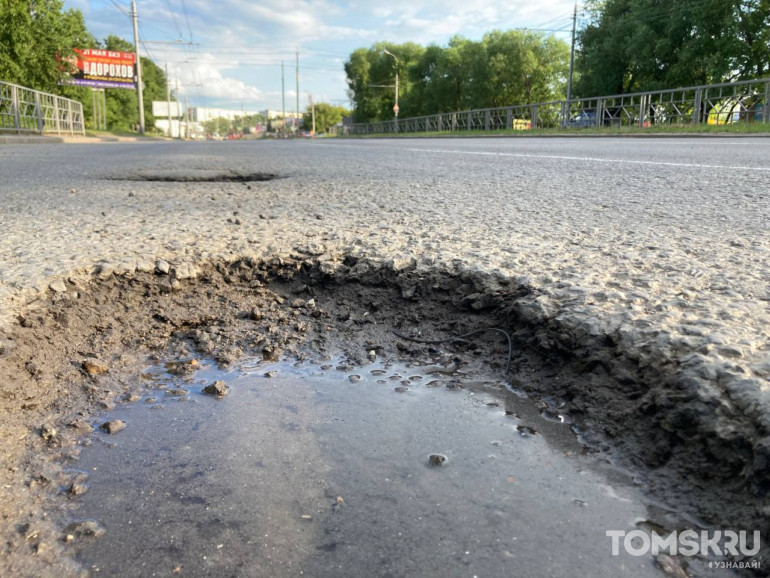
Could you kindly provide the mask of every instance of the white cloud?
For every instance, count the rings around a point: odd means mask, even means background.
[[[294,50],[300,49],[301,98],[311,91],[317,100],[344,101],[347,95],[343,62],[354,49],[382,40],[426,44],[433,42],[444,44],[455,34],[476,39],[494,28],[532,27],[571,13],[573,0],[375,0],[185,0],[190,26],[199,47],[150,45],[150,50],[160,67],[168,59],[172,78],[180,77],[182,84],[202,83],[203,87],[181,87],[182,94],[199,95],[221,102],[260,101],[263,107],[280,107],[281,59],[286,62],[286,88],[294,90]],[[190,40],[187,23],[180,0],[142,0],[138,6],[144,40],[159,41]],[[92,31],[99,39],[113,33],[131,40],[131,21],[110,3],[85,0],[65,0],[66,8],[81,8]]]
[[[473,3],[461,0],[446,0],[440,3],[423,0],[395,0],[389,4],[387,11],[388,17],[381,31],[382,37],[399,41],[410,40],[425,44],[431,42],[445,43],[452,36],[456,34],[467,37],[478,37],[493,29],[506,29],[537,26],[557,17],[568,17],[574,4],[571,0],[542,0],[535,2],[528,0],[475,0]]]
[[[202,96],[220,101],[243,102],[263,101],[264,97],[263,91],[240,80],[224,75],[221,71],[230,68],[237,68],[237,63],[232,63],[228,66],[221,66],[221,62],[209,54],[203,54],[200,60],[190,63],[177,64],[169,68],[169,73],[173,87],[177,78],[180,82],[180,94],[187,96]],[[202,86],[192,86],[198,84]]]

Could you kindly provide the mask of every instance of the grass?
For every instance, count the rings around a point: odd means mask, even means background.
[[[432,137],[509,136],[525,137],[534,136],[595,135],[623,136],[628,135],[665,134],[765,134],[770,135],[770,124],[754,123],[734,123],[723,125],[664,125],[645,128],[631,127],[597,127],[574,129],[546,128],[531,130],[519,130],[507,129],[484,131],[485,130],[439,131],[411,132],[407,133],[381,133],[365,135],[346,135],[342,138],[380,138],[385,137],[396,138]]]

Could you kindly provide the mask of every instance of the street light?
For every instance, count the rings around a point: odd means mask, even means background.
[[[395,132],[398,132],[398,120],[399,108],[398,101],[399,91],[398,58],[393,54],[386,49],[382,49],[384,53],[394,58],[395,64],[395,103],[393,109],[395,117],[394,126]]]

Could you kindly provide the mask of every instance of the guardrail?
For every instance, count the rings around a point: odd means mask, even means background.
[[[341,127],[341,134],[373,134],[490,130],[529,130],[541,128],[575,129],[606,126],[625,127],[679,126],[705,124],[719,125],[750,122],[770,123],[770,78],[764,79],[617,95],[454,112],[380,122],[355,124]]]
[[[0,132],[27,133],[85,134],[85,127],[82,103],[74,100],[0,81]]]

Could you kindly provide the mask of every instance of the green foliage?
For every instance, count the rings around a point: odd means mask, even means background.
[[[212,135],[217,134],[221,136],[225,136],[229,134],[233,128],[233,121],[223,117],[216,117],[218,118],[211,119],[202,123],[204,130],[207,135]]]
[[[400,84],[399,89],[399,103],[402,115],[414,114],[413,100],[407,98],[415,84],[409,81],[408,72],[420,59],[426,49],[414,43],[397,44],[380,42],[367,49],[358,49],[352,53],[345,66],[350,95],[355,104],[353,115],[357,123],[372,119],[392,118],[395,101],[395,76],[398,71]],[[395,55],[397,60],[384,52],[386,50]]]
[[[554,38],[537,33],[521,31],[493,31],[485,36],[483,42],[486,54],[487,107],[550,101],[564,93],[568,68],[569,50],[565,43]]]
[[[260,113],[241,116],[237,116],[233,122],[234,129],[240,132],[244,131],[246,129],[253,128],[258,125],[265,125],[267,121],[265,115]]]
[[[72,48],[96,46],[95,40],[87,30],[81,12],[77,10],[63,11],[63,0],[1,0],[0,5],[0,80],[17,84],[49,92],[57,91],[59,87],[60,70],[57,54],[63,57],[72,56]]]
[[[323,102],[315,103],[315,125],[317,133],[328,132],[330,128],[342,121],[343,117],[350,115],[350,111],[346,108],[341,106],[336,106]],[[308,107],[303,115],[303,123],[306,130],[311,130],[313,124],[311,107]]]
[[[591,17],[589,24],[579,32],[576,93],[582,97],[669,88],[761,77],[770,69],[770,0],[700,0],[689,2],[678,0],[589,0],[586,5]]]
[[[396,90],[386,86],[394,84],[396,68],[400,74],[399,99],[401,116],[417,116],[444,112],[551,100],[564,95],[569,54],[568,46],[562,41],[537,33],[514,30],[489,32],[479,43],[455,36],[446,46],[431,45],[425,48],[411,43],[403,44],[378,43],[367,49],[359,49],[352,53],[345,65],[350,95],[354,103],[353,115],[356,122],[391,119]],[[385,49],[397,56],[397,62],[385,53]]]
[[[116,89],[106,89],[107,109],[107,122],[109,130],[128,130],[139,123],[138,104],[138,95],[136,90]],[[152,101],[166,101],[167,95],[166,79],[164,71],[148,58],[141,57],[142,73],[144,88],[143,97],[145,113],[145,127],[153,127],[155,119],[152,113]],[[107,50],[125,52],[134,52],[134,45],[119,37],[111,35],[106,38],[101,47]]]
[[[225,136],[234,132],[242,133],[247,129],[252,128],[258,125],[265,125],[267,122],[265,115],[258,113],[249,115],[237,116],[233,119],[229,119],[224,117],[219,117],[202,122],[202,125],[206,134],[211,135],[216,133],[221,136]]]
[[[73,55],[73,48],[102,48],[115,51],[134,52],[134,45],[116,36],[110,36],[101,44],[87,31],[82,14],[79,10],[64,10],[63,0],[0,0],[0,80],[80,100],[84,106],[84,115],[88,126],[92,125],[93,111],[91,88],[59,84],[61,77],[60,61],[57,57],[66,58]],[[126,130],[138,124],[138,97],[136,91],[123,89],[106,89],[108,128],[112,130]],[[146,127],[151,127],[154,123],[152,108],[152,100],[166,100],[166,80],[164,72],[150,60],[142,57]]]

